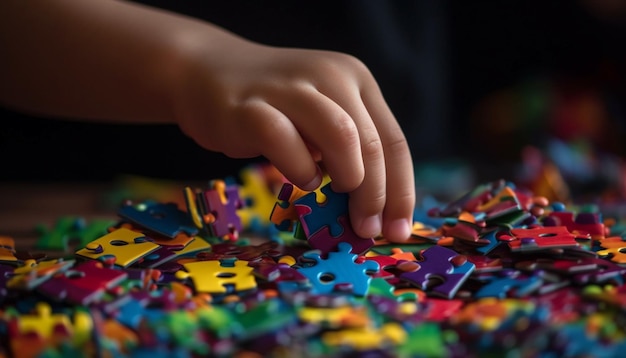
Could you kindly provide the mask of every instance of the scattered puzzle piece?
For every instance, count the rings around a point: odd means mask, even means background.
[[[330,293],[336,290],[336,285],[346,284],[350,284],[352,288],[351,292],[358,296],[366,296],[371,278],[370,274],[376,273],[379,269],[378,263],[371,261],[366,261],[360,264],[355,263],[357,255],[351,253],[351,248],[350,244],[341,242],[338,246],[338,251],[328,253],[328,257],[322,260],[320,251],[310,251],[302,255],[307,259],[315,260],[316,264],[310,267],[303,267],[299,268],[300,272],[309,278],[313,286],[312,293],[317,294],[323,294]]]
[[[333,191],[329,183],[322,187],[321,191],[325,196],[325,201],[320,203],[317,200],[317,193],[311,192],[296,200],[294,205],[305,233],[309,238],[319,230],[327,226],[331,237],[338,237],[344,232],[344,226],[339,222],[339,218],[347,216],[348,210],[348,195],[345,193],[338,193]]]
[[[332,251],[337,250],[339,243],[348,243],[351,247],[352,253],[361,254],[365,252],[374,245],[374,240],[371,238],[363,238],[357,235],[353,230],[349,222],[347,217],[343,216],[338,218],[338,222],[342,225],[344,229],[340,235],[336,237],[332,236],[328,227],[324,227],[317,231],[308,238],[308,242],[312,248],[320,250],[323,254],[327,254]]]
[[[179,280],[192,279],[196,292],[223,294],[229,292],[227,286],[232,286],[235,292],[253,289],[256,288],[256,281],[252,273],[254,269],[248,265],[247,261],[232,259],[226,259],[219,261],[215,260],[211,261],[200,261],[183,264],[186,271],[180,271],[175,274]]]
[[[307,192],[290,183],[284,183],[277,197],[279,200],[275,203],[270,215],[270,221],[275,224],[278,229],[284,231],[291,231],[296,222],[298,221],[299,217],[294,205],[296,200],[307,194]]]
[[[576,236],[569,232],[565,226],[557,226],[553,227],[539,227],[523,229],[510,229],[511,235],[500,235],[498,239],[507,242],[512,251],[533,251],[545,249],[572,247],[577,247],[581,245],[575,240]]]
[[[626,242],[622,237],[618,236],[613,236],[615,237],[610,237],[600,240],[600,246],[605,249],[597,251],[597,255],[601,257],[609,257],[611,261],[620,264],[626,263]]]
[[[137,205],[123,205],[118,211],[118,215],[124,219],[143,228],[174,239],[179,232],[184,232],[192,236],[197,234],[198,230],[190,219],[187,213],[179,209],[177,203],[162,203],[150,201],[145,201]]]
[[[427,292],[451,299],[474,270],[475,266],[464,257],[452,250],[439,246],[434,246],[423,251],[422,254],[423,261],[418,261],[420,267],[417,271],[411,272],[405,272],[400,275],[400,278],[416,285]]]
[[[225,182],[220,180],[215,180],[210,183],[210,189],[202,192],[200,196],[201,200],[201,208],[211,233],[213,236],[220,237],[232,235],[236,238],[238,234],[242,229],[241,219],[236,212],[244,206],[239,196],[239,191],[238,187],[234,185],[226,186]]]
[[[147,255],[159,249],[159,245],[155,244],[147,239],[143,234],[124,228],[120,228],[109,233],[90,243],[84,248],[76,251],[76,255],[86,258],[96,260],[109,256],[115,258],[115,264],[123,267],[127,267]]]
[[[75,266],[49,279],[38,286],[37,291],[57,300],[86,306],[102,297],[107,290],[111,289],[127,278],[127,273],[117,269],[105,268],[102,263],[97,261],[86,261]]]

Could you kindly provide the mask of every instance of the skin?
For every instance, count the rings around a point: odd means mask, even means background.
[[[343,53],[305,49],[272,47],[252,42],[206,22],[137,4],[114,0],[2,0],[0,4],[0,47],[4,55],[0,57],[0,103],[18,110],[39,115],[98,121],[134,123],[174,123],[202,147],[236,158],[266,157],[294,184],[305,190],[314,190],[321,184],[321,167],[330,175],[334,191],[349,192],[350,219],[356,233],[366,238],[382,233],[388,240],[400,242],[409,238],[415,199],[412,159],[407,142],[370,71],[360,60]]]

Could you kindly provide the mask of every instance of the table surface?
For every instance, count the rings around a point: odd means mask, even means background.
[[[15,239],[16,249],[23,250],[32,249],[39,235],[37,230],[38,226],[52,227],[60,217],[69,216],[75,216],[80,217],[87,221],[98,219],[118,220],[116,209],[125,200],[137,200],[147,199],[173,201],[179,204],[184,203],[182,194],[182,190],[185,185],[197,185],[197,183],[188,183],[153,180],[148,178],[130,177],[126,177],[110,182],[56,182],[32,183],[6,182],[0,183],[0,236],[8,236]]]

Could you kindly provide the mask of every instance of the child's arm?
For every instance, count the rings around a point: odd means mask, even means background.
[[[112,121],[177,123],[184,132],[205,148],[240,158],[264,155],[292,182],[303,189],[313,190],[321,183],[317,161],[322,163],[332,179],[334,190],[350,192],[350,214],[355,231],[362,236],[374,236],[381,231],[390,240],[399,241],[408,238],[415,200],[412,161],[406,140],[370,72],[360,61],[348,55],[326,51],[276,48],[253,43],[205,22],[135,4],[111,0],[1,0],[0,5],[0,102],[16,109],[49,116]]]

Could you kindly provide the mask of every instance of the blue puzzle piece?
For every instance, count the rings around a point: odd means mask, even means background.
[[[538,276],[534,276],[520,277],[518,271],[491,278],[489,282],[475,293],[474,297],[477,298],[496,297],[502,299],[508,297],[510,292],[514,292],[514,297],[525,297],[539,288],[543,283],[543,279]]]
[[[367,273],[377,273],[380,267],[378,263],[374,261],[367,260],[360,264],[354,263],[358,255],[351,253],[352,248],[350,244],[342,242],[338,244],[338,251],[328,253],[327,259],[321,259],[321,251],[315,250],[306,252],[302,256],[307,259],[316,260],[316,265],[298,268],[300,272],[310,279],[312,286],[311,294],[327,294],[333,292],[338,285],[350,285],[354,294],[360,296],[364,296],[367,294],[372,277]]]
[[[331,189],[330,182],[320,189],[322,193],[326,196],[326,200],[322,203],[316,202],[316,192],[309,193],[294,201],[294,205],[307,238],[309,238],[315,233],[324,227],[328,226],[330,233],[333,237],[338,237],[342,234],[344,229],[338,218],[344,216],[348,216],[348,194],[335,192]]]
[[[493,231],[487,233],[481,237],[481,241],[488,241],[488,243],[482,246],[476,248],[476,251],[482,254],[483,255],[487,255],[494,249],[502,243],[502,242],[497,239],[496,234],[497,230],[493,230]]]
[[[118,211],[118,215],[124,219],[130,222],[146,229],[171,238],[175,238],[181,231],[190,236],[196,235],[198,231],[189,217],[187,213],[179,209],[175,203],[161,203],[150,201],[146,201],[138,206],[128,205],[122,206]]]

